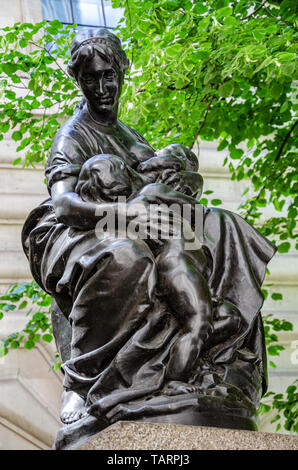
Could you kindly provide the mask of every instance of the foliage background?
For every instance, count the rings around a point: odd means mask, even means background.
[[[119,26],[118,33],[132,62],[123,89],[120,118],[143,134],[154,147],[160,148],[174,141],[192,147],[197,140],[218,140],[218,150],[227,149],[228,156],[225,161],[234,180],[246,179],[249,183],[245,195],[245,201],[239,208],[239,213],[277,244],[279,253],[287,253],[292,246],[298,249],[296,228],[298,199],[297,146],[297,106],[298,100],[297,51],[297,0],[237,1],[217,0],[213,1],[169,0],[113,0],[113,6],[125,7],[125,16]],[[18,23],[1,31],[0,71],[1,75],[0,140],[7,131],[18,144],[17,151],[25,150],[25,158],[17,157],[13,165],[32,166],[45,162],[54,136],[63,121],[73,114],[75,107],[81,98],[78,87],[65,73],[74,29],[55,20],[49,23]],[[1,299],[0,310],[2,315],[17,307],[26,309],[28,298],[34,308],[28,312],[28,323],[23,332],[15,333],[3,343],[2,355],[22,344],[30,350],[38,340],[51,341],[52,335],[49,314],[50,299],[35,284],[22,283],[11,288]],[[286,429],[298,432],[298,395],[294,383],[281,398],[275,395],[270,405],[263,405],[259,412],[268,412],[272,405],[277,411],[277,428],[281,427],[280,416],[284,412]],[[269,316],[264,319],[268,355],[277,356],[283,348],[278,342],[277,331],[293,329],[291,324]],[[201,201],[205,204],[220,205],[221,201],[207,191]],[[262,215],[269,205],[273,215],[263,223]],[[272,300],[281,300],[281,293],[273,293]]]

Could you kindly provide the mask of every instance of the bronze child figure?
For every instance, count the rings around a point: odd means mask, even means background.
[[[203,273],[206,266],[206,257],[197,240],[196,249],[186,250],[183,238],[170,237],[166,240],[161,239],[156,248],[153,243],[148,242],[156,258],[160,292],[169,302],[184,333],[172,349],[167,371],[169,379],[180,381],[187,380],[203,346],[212,332],[212,312],[211,297],[207,282],[204,278]],[[198,195],[202,192],[202,178],[198,173],[190,174],[189,168],[196,158],[190,151],[187,155],[180,150],[180,158],[169,153],[170,149],[165,149],[165,153],[151,158],[150,177],[142,178],[119,157],[112,155],[99,155],[92,157],[84,163],[81,170],[76,190],[84,201],[105,202],[113,202],[120,196],[132,197],[165,198],[176,202],[176,209],[187,203],[198,204],[194,198],[179,198],[179,193],[169,187],[176,185],[175,177],[179,168],[187,169],[184,173],[183,186],[179,189],[183,195],[188,192]],[[163,166],[167,168],[166,176],[171,182],[147,184],[147,181],[162,181]],[[187,174],[191,180],[187,183]],[[190,159],[189,154],[195,157]]]

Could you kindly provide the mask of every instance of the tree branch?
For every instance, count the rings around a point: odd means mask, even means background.
[[[130,33],[130,37],[132,37],[132,23],[130,7],[128,0],[125,1],[127,8],[129,21]],[[131,73],[131,70],[132,64],[134,61],[134,43],[133,43],[131,55],[131,61],[129,65],[129,73]]]
[[[190,84],[188,84],[184,86],[181,88],[177,88],[173,85],[171,85],[173,84],[169,85],[168,84],[167,89],[173,90],[177,90],[179,91],[189,88]]]
[[[213,94],[206,109],[205,114],[198,131],[194,138],[194,139],[191,145],[190,144],[190,148],[191,150],[197,140],[203,127],[204,126],[210,109],[212,105],[212,103],[216,95]]]
[[[250,14],[243,18],[240,18],[240,22],[241,21],[245,20],[251,17],[261,9],[266,4],[268,0],[264,0],[261,5],[257,8]]]
[[[276,163],[279,159],[282,154],[284,148],[291,134],[298,123],[298,121],[297,119],[291,127],[282,143],[276,156],[274,162]]]
[[[274,163],[277,163],[290,136],[294,129],[298,123],[298,120],[296,120],[291,127],[285,137],[274,160]],[[253,200],[258,201],[262,192],[266,187],[264,184],[259,190],[257,194]],[[246,216],[250,216],[253,209],[253,205],[250,205],[250,206],[246,213]],[[271,167],[269,176],[271,175],[273,170],[274,164]]]
[[[269,15],[270,16],[276,20],[277,21],[279,21],[284,24],[291,27],[296,31],[297,31],[297,28],[295,28],[294,24],[289,23],[280,18],[279,18],[272,14],[270,10],[266,7],[264,9]]]
[[[57,66],[63,74],[69,78],[71,78],[67,71],[62,68],[56,59],[46,48],[47,47],[41,46],[34,41],[32,40],[31,40],[28,42],[34,45],[40,49],[45,50],[54,61]],[[80,89],[75,80],[74,83],[76,87],[78,90]],[[56,39],[51,36],[53,40],[54,42],[55,40]]]

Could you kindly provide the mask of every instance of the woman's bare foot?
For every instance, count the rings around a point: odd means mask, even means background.
[[[70,424],[79,420],[87,415],[87,413],[85,404],[85,400],[79,395],[75,392],[71,391],[64,391],[62,395],[62,403],[60,417],[62,423],[66,424]]]

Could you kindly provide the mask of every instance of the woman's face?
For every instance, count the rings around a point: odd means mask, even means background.
[[[117,114],[118,102],[121,91],[121,85],[119,77],[112,65],[101,57],[99,53],[95,50],[92,59],[84,62],[81,67],[77,79],[80,87],[89,104],[89,105],[95,116],[99,118],[104,117],[108,114]]]

